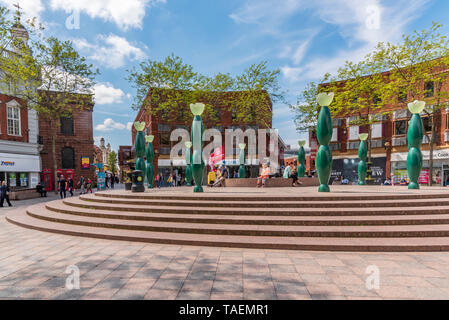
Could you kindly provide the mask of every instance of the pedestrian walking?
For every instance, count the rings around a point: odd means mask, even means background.
[[[110,178],[110,181],[111,189],[114,189],[115,177],[115,176],[113,173]]]
[[[0,207],[3,207],[3,204],[6,199],[7,204],[8,202],[9,207],[12,207],[12,205],[10,201],[9,196],[10,191],[9,187],[6,183],[6,181],[2,181],[1,183],[0,190]]]
[[[82,176],[81,176],[78,185],[79,183],[80,189],[80,194],[84,194],[85,192],[85,178]]]
[[[71,197],[73,197],[74,182],[72,178],[73,177],[69,177],[67,184],[68,184],[68,187]]]
[[[66,194],[67,182],[64,176],[62,175],[61,175],[58,182],[59,191],[61,199],[66,198]]]
[[[87,183],[86,190],[86,194],[89,193],[89,190],[91,194],[92,192],[92,182],[90,178],[88,178]]]

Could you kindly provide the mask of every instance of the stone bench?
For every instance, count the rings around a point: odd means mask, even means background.
[[[40,197],[40,195],[35,188],[31,189],[26,189],[11,191],[9,196],[10,198],[10,200],[16,200],[14,201],[21,200],[25,200],[29,199],[38,198]]]
[[[247,178],[243,179],[237,178],[231,179],[225,179],[225,187],[257,187],[257,178]],[[292,187],[292,179],[276,178],[270,178],[265,182],[265,187]],[[318,178],[310,178],[306,177],[298,179],[303,184],[297,187],[319,186],[319,182]]]

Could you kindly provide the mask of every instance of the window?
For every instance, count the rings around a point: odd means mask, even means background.
[[[170,133],[163,133],[159,134],[159,144],[162,146],[170,146]]]
[[[349,134],[348,135],[348,140],[358,140],[359,138],[359,126],[350,126],[348,129]]]
[[[425,83],[425,96],[426,98],[433,97],[434,95],[434,82],[432,81],[430,81]]]
[[[60,118],[61,130],[61,134],[74,134],[74,125],[73,118],[71,117],[62,117]]]
[[[406,89],[405,88],[401,88],[403,89],[400,89],[398,96],[398,101],[402,103],[403,103],[407,102],[408,94]]]
[[[75,160],[74,149],[70,147],[64,147],[62,150],[62,169],[75,169]]]
[[[374,123],[376,124],[372,124],[371,133],[371,138],[381,138],[383,136],[382,132],[383,127],[382,123]]]
[[[18,107],[12,107],[8,106],[7,109],[7,119],[8,135],[16,136],[20,136],[21,135],[20,122],[20,108]]]
[[[407,131],[407,120],[399,120],[394,122],[394,134],[397,135],[405,135]]]
[[[338,128],[333,128],[333,132],[331,142],[338,142]]]
[[[423,121],[423,125],[425,132],[429,132],[432,131],[432,118],[430,117],[423,117],[422,120]]]

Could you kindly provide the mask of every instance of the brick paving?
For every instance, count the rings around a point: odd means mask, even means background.
[[[180,299],[184,300],[221,299],[243,299],[254,300],[265,299],[300,300],[323,299],[449,299],[449,252],[419,253],[361,253],[296,251],[220,248],[149,244],[74,237],[47,233],[21,228],[6,222],[5,215],[11,209],[1,208],[0,216],[0,299]],[[368,289],[366,285],[368,275],[366,269],[375,265],[380,271],[379,289]],[[80,289],[67,289],[66,283],[73,265],[80,269]],[[16,208],[56,198],[52,195],[46,199],[35,199],[13,203]]]

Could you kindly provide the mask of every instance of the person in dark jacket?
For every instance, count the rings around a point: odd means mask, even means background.
[[[73,197],[74,182],[72,178],[73,177],[69,177],[68,181],[67,182],[68,187],[71,197]]]
[[[10,190],[8,185],[7,185],[5,181],[4,180],[1,184],[0,189],[0,207],[3,207],[3,204],[5,200],[11,208],[12,205],[9,199],[9,194]]]
[[[61,199],[66,198],[66,194],[67,182],[64,176],[62,174],[58,182],[58,189],[59,187],[60,195]]]

